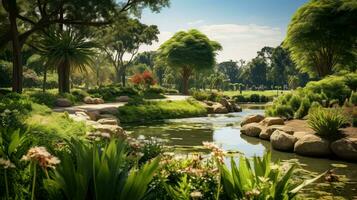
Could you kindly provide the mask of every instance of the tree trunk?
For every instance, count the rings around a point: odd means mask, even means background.
[[[183,94],[185,95],[189,95],[189,79],[191,75],[192,70],[188,67],[184,67],[182,71],[182,72],[181,76],[182,74],[183,86]]]
[[[65,61],[58,66],[58,77],[59,93],[61,94],[66,93],[70,93],[70,67],[69,62]]]
[[[47,91],[46,90],[46,86],[47,76],[47,63],[44,67],[44,71],[43,82],[43,92]]]
[[[60,94],[64,93],[63,84],[63,66],[64,64],[62,63],[57,66],[58,80],[58,90]]]
[[[13,59],[13,64],[12,85],[12,90],[13,92],[22,93],[22,88],[23,76],[22,78],[23,68],[21,58],[21,49],[22,45],[20,43],[19,38],[19,34],[17,26],[16,17],[17,13],[16,0],[11,0],[7,2],[8,4],[8,10],[9,14],[10,26],[12,35],[12,39]]]
[[[123,66],[121,74],[122,78],[121,80],[122,82],[122,86],[125,87],[126,85],[126,68],[127,67]]]

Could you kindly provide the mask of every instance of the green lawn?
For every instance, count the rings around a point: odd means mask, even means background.
[[[279,90],[277,93],[277,90],[272,90],[258,91],[246,90],[242,92],[242,94],[243,96],[248,97],[252,94],[264,95],[268,97],[276,97],[277,95],[281,95],[283,93],[289,93],[292,91],[290,90]],[[231,97],[234,96],[238,95],[241,93],[238,91],[224,91],[223,94]]]

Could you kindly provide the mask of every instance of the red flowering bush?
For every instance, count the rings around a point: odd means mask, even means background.
[[[150,86],[155,84],[156,82],[151,72],[149,71],[145,71],[142,73],[137,73],[131,77],[131,82],[136,85],[142,85],[146,87],[150,87]]]

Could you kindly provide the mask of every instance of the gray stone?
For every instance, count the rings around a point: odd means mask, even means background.
[[[127,134],[125,132],[123,128],[117,125],[101,125],[103,124],[99,125],[93,126],[94,130],[100,132],[104,133],[108,133],[112,136],[121,137],[127,137]]]
[[[272,147],[277,150],[286,151],[291,151],[294,149],[294,145],[297,140],[294,136],[291,135],[279,130],[275,130],[271,136],[270,139]]]
[[[245,125],[240,129],[242,130],[240,130],[242,134],[253,137],[258,137],[262,130],[262,127],[257,123],[250,123]]]
[[[116,98],[116,101],[119,102],[128,102],[130,98],[129,96],[120,96]]]
[[[117,119],[111,118],[102,118],[104,119],[99,119],[97,122],[104,125],[118,125],[118,123]]]
[[[89,116],[90,120],[91,120],[95,121],[99,119],[100,113],[99,111],[95,110],[93,111],[85,111],[85,113]]]
[[[340,158],[353,161],[357,161],[357,138],[343,138],[333,142],[331,145],[331,149],[333,152],[335,154]]]
[[[250,123],[257,123],[263,120],[264,118],[264,116],[260,115],[252,115],[248,116],[242,120],[241,125],[242,126],[243,126]]]
[[[118,113],[118,107],[112,106],[114,107],[109,107],[101,108],[99,111],[100,114],[106,114],[117,115]]]
[[[294,152],[300,155],[307,156],[327,156],[331,154],[330,147],[329,149],[330,142],[327,140],[319,137],[313,134],[309,134],[304,136],[295,143],[294,148]]]
[[[212,107],[213,109],[213,113],[222,114],[228,113],[228,112],[227,108],[223,106],[223,105],[219,103],[215,103]]]
[[[71,101],[67,100],[69,99],[64,98],[61,98],[57,99],[55,103],[57,105],[55,106],[62,107],[70,107],[72,105]]]

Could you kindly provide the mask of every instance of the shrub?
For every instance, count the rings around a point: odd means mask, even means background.
[[[3,96],[0,100],[0,128],[18,128],[22,127],[24,119],[27,117],[29,113],[32,109],[32,105],[30,100],[26,97],[20,95],[16,93],[10,93],[8,94]]]
[[[347,123],[348,123],[348,120],[340,109],[330,108],[332,109],[326,108],[315,108],[310,111],[308,118],[308,123],[311,128],[319,135],[323,137],[331,138],[336,136],[339,132],[339,128],[340,128]]]
[[[118,108],[118,117],[121,122],[142,122],[156,120],[168,119],[179,118],[192,117],[205,116],[207,112],[205,108],[202,105],[195,101],[183,100],[185,101],[153,101],[149,102],[147,101],[137,105],[129,104]]]
[[[247,99],[243,96],[245,95],[237,95],[232,98],[236,101],[235,102],[239,103],[242,102],[247,102]]]
[[[309,99],[305,97],[306,98],[303,98],[299,107],[295,113],[294,116],[294,118],[299,119],[301,119],[305,117],[308,113],[310,107],[310,103]]]
[[[209,100],[210,101],[218,102],[222,99],[223,95],[222,93],[207,91],[193,91],[192,93],[192,97],[199,101]]]
[[[282,117],[289,119],[293,118],[294,114],[294,110],[289,106],[285,105],[279,105],[275,108],[275,112],[274,115]]]
[[[74,89],[76,90],[71,91],[71,94],[75,97],[75,101],[78,102],[82,102],[85,97],[90,96],[86,91],[78,89]]]
[[[260,102],[260,98],[258,94],[251,94],[249,98],[250,100],[248,101],[253,102]]]
[[[29,94],[31,100],[36,103],[41,104],[43,104],[49,107],[54,107],[56,102],[57,96],[52,93],[47,92],[43,92],[37,91],[39,92],[34,92]]]
[[[265,103],[266,102],[268,102],[273,99],[268,97],[269,96],[264,95],[260,95],[260,102]]]
[[[128,96],[132,97],[135,96],[139,96],[139,90],[133,87],[122,87],[118,85],[111,85],[107,86],[104,86],[99,88],[93,89],[88,90],[88,93],[92,96],[103,98],[106,101],[114,101],[116,97],[123,96]]]
[[[351,95],[349,99],[349,102],[354,105],[357,105],[357,92],[352,91]]]
[[[299,96],[295,95],[293,95],[290,99],[288,104],[289,104],[291,108],[295,111],[297,111],[299,109],[301,102],[301,98]]]

